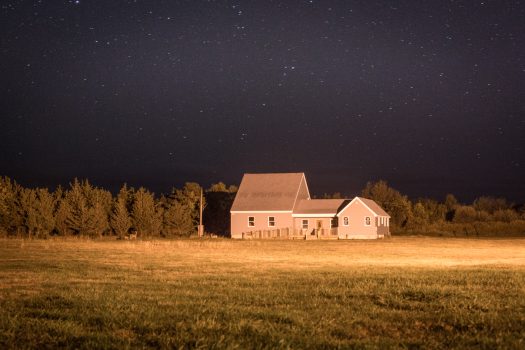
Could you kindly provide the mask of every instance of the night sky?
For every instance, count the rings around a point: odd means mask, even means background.
[[[449,192],[467,202],[481,195],[504,196],[519,203],[525,201],[525,1],[441,1],[437,0],[389,1],[164,1],[20,1],[1,1],[0,42],[0,172],[27,187],[65,185],[75,177],[90,179],[93,184],[115,191],[125,182],[135,187],[144,186],[158,194],[192,180],[207,186],[217,181],[238,185],[244,172],[305,172],[312,194],[339,191],[350,196],[360,191],[369,180],[386,179],[392,186],[411,197],[426,196],[441,199]]]

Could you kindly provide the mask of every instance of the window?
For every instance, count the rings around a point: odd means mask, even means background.
[[[335,217],[331,219],[331,227],[338,227],[338,219],[339,218]]]
[[[365,226],[370,226],[371,224],[371,218],[369,217],[365,217]]]
[[[271,227],[275,226],[275,217],[271,216],[269,216],[268,219],[268,226]]]
[[[308,229],[308,220],[306,219],[304,220],[302,220],[302,229]]]
[[[251,217],[248,217],[248,226],[250,227],[254,227],[255,225],[255,218],[253,216],[249,216]]]
[[[344,217],[343,220],[343,224],[344,226],[348,226],[349,224],[349,217]]]

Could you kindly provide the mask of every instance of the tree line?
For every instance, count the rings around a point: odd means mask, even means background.
[[[54,235],[98,238],[104,236],[123,237],[132,231],[143,238],[188,236],[195,233],[199,218],[199,204],[201,189],[204,193],[204,224],[207,232],[228,236],[230,227],[230,209],[237,191],[237,186],[227,186],[221,182],[212,185],[204,191],[198,183],[188,182],[181,189],[173,188],[169,194],[157,196],[143,187],[135,189],[124,184],[115,196],[107,190],[94,186],[87,180],[75,180],[66,188],[58,187],[54,192],[44,188],[26,188],[7,177],[0,177],[0,236],[14,236],[34,238],[43,238]],[[413,233],[457,235],[486,235],[525,234],[525,206],[511,203],[505,199],[487,196],[479,197],[469,204],[462,204],[450,193],[442,201],[426,198],[410,199],[388,185],[386,181],[381,180],[376,182],[368,182],[360,195],[374,200],[391,215],[391,230],[393,234]],[[325,194],[321,198],[343,198],[339,192],[331,195]]]
[[[426,198],[421,198],[411,201],[407,196],[388,186],[386,181],[382,180],[377,182],[369,182],[362,191],[361,196],[374,200],[391,215],[392,233],[425,233],[460,235],[508,235],[525,233],[525,206],[511,203],[504,198],[500,198],[488,196],[481,196],[469,204],[461,204],[453,194],[447,194],[442,201]]]
[[[0,177],[0,236],[21,236],[31,238],[44,238],[52,235],[89,237],[94,238],[113,235],[121,238],[131,232],[136,232],[138,236],[143,238],[156,237],[172,237],[189,235],[193,233],[198,222],[201,185],[190,181],[179,189],[175,188],[167,195],[157,196],[143,187],[136,189],[123,185],[115,197],[107,190],[94,186],[87,180],[75,180],[66,188],[58,187],[53,193],[46,188],[26,188],[7,177]],[[228,215],[230,206],[237,188],[233,186],[228,187],[222,183],[213,185],[205,191],[205,198],[210,198],[212,202],[205,203],[208,214],[222,214],[226,208]],[[209,220],[210,227],[220,231],[225,231],[225,224]]]

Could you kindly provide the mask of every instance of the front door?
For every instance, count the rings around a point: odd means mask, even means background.
[[[316,234],[319,235],[319,234],[323,228],[323,221],[321,220],[316,220]],[[312,235],[314,234],[312,231]]]

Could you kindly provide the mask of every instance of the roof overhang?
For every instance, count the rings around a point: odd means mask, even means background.
[[[290,210],[255,210],[251,211],[231,211],[229,212],[233,214],[240,213],[292,213],[292,211]]]
[[[331,213],[333,214],[327,213],[318,214],[314,213],[310,213],[306,214],[292,214],[292,217],[304,218],[319,217],[329,217],[331,218],[336,216],[336,213]]]

